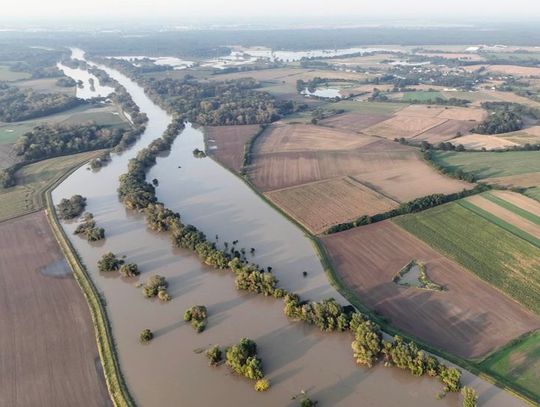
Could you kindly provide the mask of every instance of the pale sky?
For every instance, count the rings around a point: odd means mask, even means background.
[[[138,17],[158,18],[165,17],[181,20],[187,17],[229,18],[236,16],[241,17],[286,16],[290,18],[351,16],[378,17],[388,16],[402,19],[434,17],[443,18],[453,18],[461,16],[467,19],[484,20],[491,17],[502,18],[540,18],[540,0],[362,0],[83,0],[2,0],[0,18],[26,18],[37,19],[41,18],[86,17],[90,18],[99,17],[119,18]]]

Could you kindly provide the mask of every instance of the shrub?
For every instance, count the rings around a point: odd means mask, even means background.
[[[270,387],[270,383],[268,379],[264,378],[258,380],[257,381],[254,386],[255,390],[258,392],[262,392],[267,391]]]
[[[463,407],[476,407],[477,405],[478,397],[475,390],[469,387],[465,386],[462,390],[463,400]]]
[[[219,346],[215,345],[213,346],[207,350],[206,355],[209,360],[209,364],[212,366],[217,366],[222,360],[222,352]]]
[[[198,332],[202,332],[205,328],[207,323],[207,308],[201,305],[197,305],[187,309],[184,313],[184,321],[191,322],[192,327]]]
[[[143,293],[146,298],[152,298],[157,296],[160,291],[167,293],[168,282],[166,280],[164,276],[155,275],[148,278],[143,286]],[[164,293],[160,295],[164,297]]]
[[[120,274],[121,274],[125,277],[131,277],[136,276],[140,274],[137,264],[133,263],[128,263],[126,264],[122,264],[119,269]]]
[[[147,343],[152,340],[154,336],[151,330],[149,329],[143,329],[145,330],[141,331],[139,338],[141,343]]]
[[[119,259],[111,252],[107,252],[109,253],[104,254],[98,262],[98,271],[103,272],[118,271],[120,267],[125,262],[121,259]]]

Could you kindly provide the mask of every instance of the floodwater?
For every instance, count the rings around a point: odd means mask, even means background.
[[[168,66],[172,67],[174,70],[178,70],[185,69],[192,66],[195,63],[192,61],[185,60],[175,57],[159,57],[137,56],[110,56],[109,58],[120,59],[128,61],[137,66],[141,66],[141,61],[145,59],[149,59],[157,65]]]
[[[140,87],[116,71],[105,68],[110,75],[123,84],[149,120],[147,130],[133,147],[122,155],[113,155],[111,163],[96,173],[80,168],[54,190],[54,202],[77,193],[87,197],[87,211],[92,212],[98,225],[106,229],[105,244],[96,246],[74,236],[75,223],[62,224],[106,301],[123,373],[136,402],[141,406],[169,405],[174,406],[297,406],[299,401],[290,399],[304,390],[322,406],[460,406],[457,394],[450,395],[439,401],[434,397],[442,389],[438,381],[428,378],[417,378],[397,369],[378,366],[372,369],[359,368],[353,363],[350,334],[324,333],[302,323],[289,322],[284,315],[282,301],[236,291],[232,273],[205,268],[192,253],[172,248],[167,236],[147,230],[142,215],[125,210],[117,198],[118,176],[126,171],[128,159],[162,133],[171,118],[148,99]],[[158,199],[180,213],[184,222],[195,224],[211,238],[217,235],[219,244],[239,239],[238,247],[256,248],[253,261],[265,266],[272,266],[281,286],[315,300],[332,296],[343,303],[343,298],[330,286],[311,243],[300,230],[263,201],[240,180],[209,158],[193,158],[193,148],[204,148],[202,132],[189,124],[173,144],[171,152],[159,158],[147,177],[159,179]],[[266,374],[273,387],[265,394],[254,392],[252,382],[232,375],[225,366],[210,368],[204,355],[194,351],[215,344],[226,345],[238,342],[244,336],[256,341]],[[140,278],[124,279],[115,274],[98,273],[95,262],[108,250],[125,257],[126,261],[138,263],[142,273]],[[482,405],[491,407],[523,405],[508,394],[467,373],[464,381],[480,391]],[[154,273],[167,277],[172,301],[165,303],[145,299],[136,284]],[[185,309],[196,304],[208,306],[209,318],[207,330],[199,335],[181,319]],[[138,342],[139,332],[146,327],[154,331],[155,339],[146,346]]]
[[[323,98],[341,98],[342,96],[340,92],[340,89],[336,88],[328,88],[324,87],[326,88],[317,88],[313,91],[311,91],[307,88],[301,93],[305,95],[306,96],[313,96]]]
[[[106,97],[114,92],[114,87],[106,86],[101,85],[97,77],[89,73],[88,71],[77,68],[70,68],[58,62],[57,66],[65,75],[70,77],[76,81],[82,80],[82,86],[76,86],[76,97],[82,99],[90,99],[94,97]],[[90,82],[90,79],[93,79],[93,86]]]
[[[355,54],[364,54],[374,52],[380,52],[384,51],[391,52],[396,51],[389,48],[373,48],[357,47],[342,49],[324,49],[300,51],[284,51],[274,50],[263,47],[236,47],[235,51],[260,58],[268,59],[272,61],[277,61],[292,62],[301,60],[303,58],[311,58],[332,57],[345,56]]]

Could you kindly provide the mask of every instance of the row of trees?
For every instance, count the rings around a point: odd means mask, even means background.
[[[17,87],[8,85],[7,83],[0,83],[0,121],[11,122],[26,120],[49,115],[69,109],[84,103],[84,101],[75,97],[67,95],[63,93],[42,93],[36,92],[31,89],[21,89]]]

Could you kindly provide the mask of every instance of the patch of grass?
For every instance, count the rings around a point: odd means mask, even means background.
[[[17,185],[7,189],[0,189],[0,221],[2,221],[36,211],[44,207],[43,196],[44,191],[70,171],[100,154],[104,150],[100,150],[67,156],[59,157],[41,161],[24,166],[16,173]]]
[[[499,375],[509,379],[517,386],[536,397],[540,398],[540,367],[540,331],[536,331],[509,344],[502,349],[491,355],[480,364],[480,367],[491,373]]]
[[[540,313],[540,249],[527,241],[517,236],[501,226],[479,215],[463,205],[463,201],[457,201],[421,212],[396,218],[394,222],[429,245],[457,262],[486,281],[536,313]]]
[[[1,65],[0,66],[0,81],[14,81],[26,79],[30,77],[30,74],[25,72],[19,72],[11,71],[9,66]]]
[[[474,174],[477,179],[484,179],[494,177],[499,177],[523,174],[540,171],[540,151],[519,151],[497,152],[455,152],[433,151],[432,157],[434,162],[443,167],[453,170],[461,169],[465,172]]]
[[[444,98],[444,97],[440,92],[436,91],[418,91],[414,92],[405,92],[401,100],[404,101],[422,101],[426,102],[434,100],[437,98]]]
[[[540,217],[534,214],[515,205],[510,202],[489,193],[482,194],[482,196],[496,204],[512,212],[521,217],[526,219],[535,224],[540,225]]]

